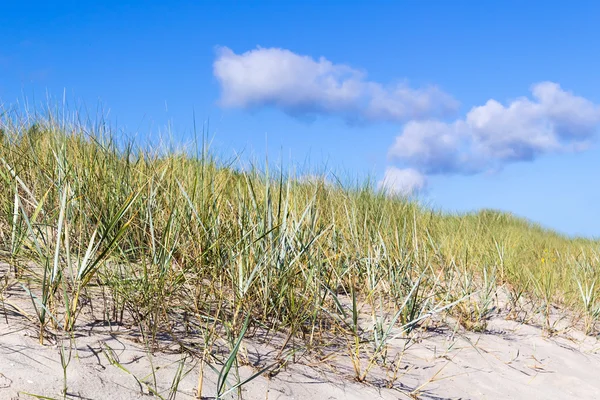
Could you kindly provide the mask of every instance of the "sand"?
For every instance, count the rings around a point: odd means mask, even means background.
[[[357,382],[347,348],[340,346],[315,354],[296,353],[296,357],[272,376],[265,372],[243,387],[241,393],[243,399],[566,399],[600,399],[600,344],[596,338],[587,336],[575,329],[566,329],[549,337],[541,328],[508,320],[500,313],[490,319],[486,332],[476,333],[451,329],[451,324],[422,332],[407,348],[405,338],[391,340],[389,357],[403,355],[397,363],[397,375],[395,380],[390,379],[391,368],[374,367],[364,383]],[[134,331],[120,327],[110,327],[91,322],[80,324],[72,342],[66,338],[51,338],[40,346],[36,326],[8,303],[4,308],[0,305],[0,399],[34,398],[26,393],[52,398],[63,398],[64,379],[61,358],[61,342],[65,347],[68,360],[69,344],[74,343],[66,373],[67,399],[139,399],[146,398],[195,399],[198,384],[199,362],[189,357],[183,362],[184,355],[177,346],[165,347],[153,354],[149,353]],[[255,338],[244,341],[242,353],[246,361],[240,369],[241,377],[249,376],[268,363],[277,350]],[[217,374],[206,366],[203,379],[202,398],[214,398],[216,394]],[[181,364],[182,376],[175,396],[170,389]],[[11,304],[18,300],[16,292],[7,299]],[[110,362],[111,357],[119,362],[121,367]],[[238,398],[235,393],[226,398]]]

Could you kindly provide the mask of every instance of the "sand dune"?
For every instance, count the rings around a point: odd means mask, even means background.
[[[501,314],[490,319],[486,332],[476,333],[450,329],[451,324],[421,332],[408,343],[403,337],[391,340],[388,357],[396,356],[396,379],[392,379],[392,368],[378,365],[370,371],[365,384],[353,380],[353,367],[347,350],[342,347],[328,349],[319,354],[298,352],[295,360],[271,375],[265,373],[243,387],[241,392],[243,399],[389,399],[408,398],[437,399],[600,399],[600,380],[596,378],[600,367],[600,342],[576,330],[567,329],[549,337],[538,327],[506,320]],[[196,396],[200,364],[190,356],[182,363],[184,355],[174,343],[150,355],[135,332],[119,327],[108,327],[88,323],[80,326],[74,336],[74,345],[67,369],[67,398],[82,399],[130,399],[147,398],[154,391],[164,398],[192,399]],[[63,377],[60,343],[67,349],[64,359],[68,359],[69,340],[51,340],[45,345],[39,345],[35,326],[7,304],[0,316],[0,399],[32,398],[26,393],[62,399]],[[244,342],[242,356],[246,361],[240,369],[242,377],[250,375],[268,362],[275,350],[255,338]],[[202,388],[202,398],[215,398],[217,374],[206,366]],[[180,365],[184,365],[176,396],[170,391]],[[121,367],[111,362],[117,359]]]

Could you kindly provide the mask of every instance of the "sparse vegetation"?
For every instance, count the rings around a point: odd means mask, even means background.
[[[367,381],[374,365],[388,367],[391,375],[398,376],[397,356],[388,357],[385,346],[392,335],[404,335],[450,316],[468,330],[485,331],[499,288],[506,289],[509,316],[521,320],[541,309],[545,328],[552,330],[551,307],[558,304],[582,316],[586,333],[594,333],[600,316],[598,298],[598,242],[581,238],[568,238],[512,215],[490,210],[461,215],[433,211],[407,199],[377,191],[370,183],[350,187],[320,179],[303,180],[270,167],[239,171],[235,162],[219,162],[201,144],[197,155],[144,150],[132,142],[121,143],[100,123],[87,125],[49,117],[21,117],[4,112],[0,125],[0,262],[10,264],[10,273],[0,277],[0,299],[3,309],[9,301],[1,295],[9,285],[22,285],[31,298],[41,343],[51,335],[74,331],[82,318],[113,325],[125,324],[139,331],[151,350],[161,347],[161,336],[181,344],[182,350],[201,360],[199,366],[219,364],[218,396],[239,388],[240,377],[232,384],[226,378],[236,371],[242,340],[260,332],[269,339],[283,333],[280,358],[300,347],[309,353],[333,345],[350,353],[358,382]],[[61,351],[65,372],[70,351]],[[214,350],[220,346],[231,350],[223,355]]]

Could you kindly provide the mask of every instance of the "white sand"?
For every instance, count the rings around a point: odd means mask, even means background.
[[[600,399],[600,354],[600,342],[573,330],[547,338],[539,328],[496,317],[490,321],[487,334],[464,333],[454,335],[450,328],[423,333],[421,340],[406,349],[400,367],[400,373],[392,388],[386,388],[386,370],[377,366],[368,376],[366,384],[354,382],[352,365],[346,348],[323,353],[324,360],[319,362],[317,355],[301,357],[270,379],[266,373],[242,388],[243,399],[401,399],[405,398],[440,399]],[[182,354],[162,352],[150,356],[128,331],[110,332],[107,327],[87,325],[79,328],[76,334],[76,347],[67,370],[68,399],[136,399],[149,397],[149,388],[136,380],[145,382],[165,398],[169,398],[169,388],[176,373]],[[56,344],[39,345],[35,325],[7,306],[7,313],[0,306],[0,399],[32,398],[27,393],[62,399],[63,373],[59,348]],[[189,359],[184,368],[191,371],[181,380],[176,399],[194,399],[199,369],[196,361]],[[263,364],[276,351],[248,340],[244,347],[250,363]],[[217,375],[206,367],[202,394],[206,398],[215,397]],[[109,346],[130,374],[110,363],[106,355]],[[404,338],[391,341],[390,354],[401,352],[405,342]],[[256,370],[247,365],[241,368],[242,375],[248,376]]]

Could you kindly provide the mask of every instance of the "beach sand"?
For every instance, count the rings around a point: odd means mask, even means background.
[[[498,399],[600,399],[600,342],[573,328],[565,328],[550,336],[539,327],[508,320],[500,312],[491,318],[485,331],[479,334],[453,328],[447,323],[421,332],[409,342],[401,336],[389,342],[388,359],[395,357],[395,368],[375,365],[364,382],[357,382],[348,349],[340,346],[309,353],[299,351],[274,373],[264,373],[241,388],[242,399]],[[63,365],[61,361],[61,342],[65,349],[63,360],[70,360],[66,369],[67,399],[140,399],[145,398],[196,399],[200,366],[198,358],[186,357],[179,344],[169,342],[169,338],[162,338],[158,351],[150,354],[135,330],[121,326],[110,327],[97,323],[81,321],[72,338],[49,338],[44,345],[39,344],[37,327],[22,314],[25,303],[17,311],[15,302],[27,300],[14,289],[5,306],[0,305],[0,399],[34,398],[27,394],[63,399]],[[242,343],[240,374],[243,379],[268,365],[278,351],[276,347],[252,337]],[[202,388],[202,398],[216,397],[217,373],[205,365]],[[170,391],[180,368],[181,373],[176,396]],[[225,398],[238,398],[235,391]]]

